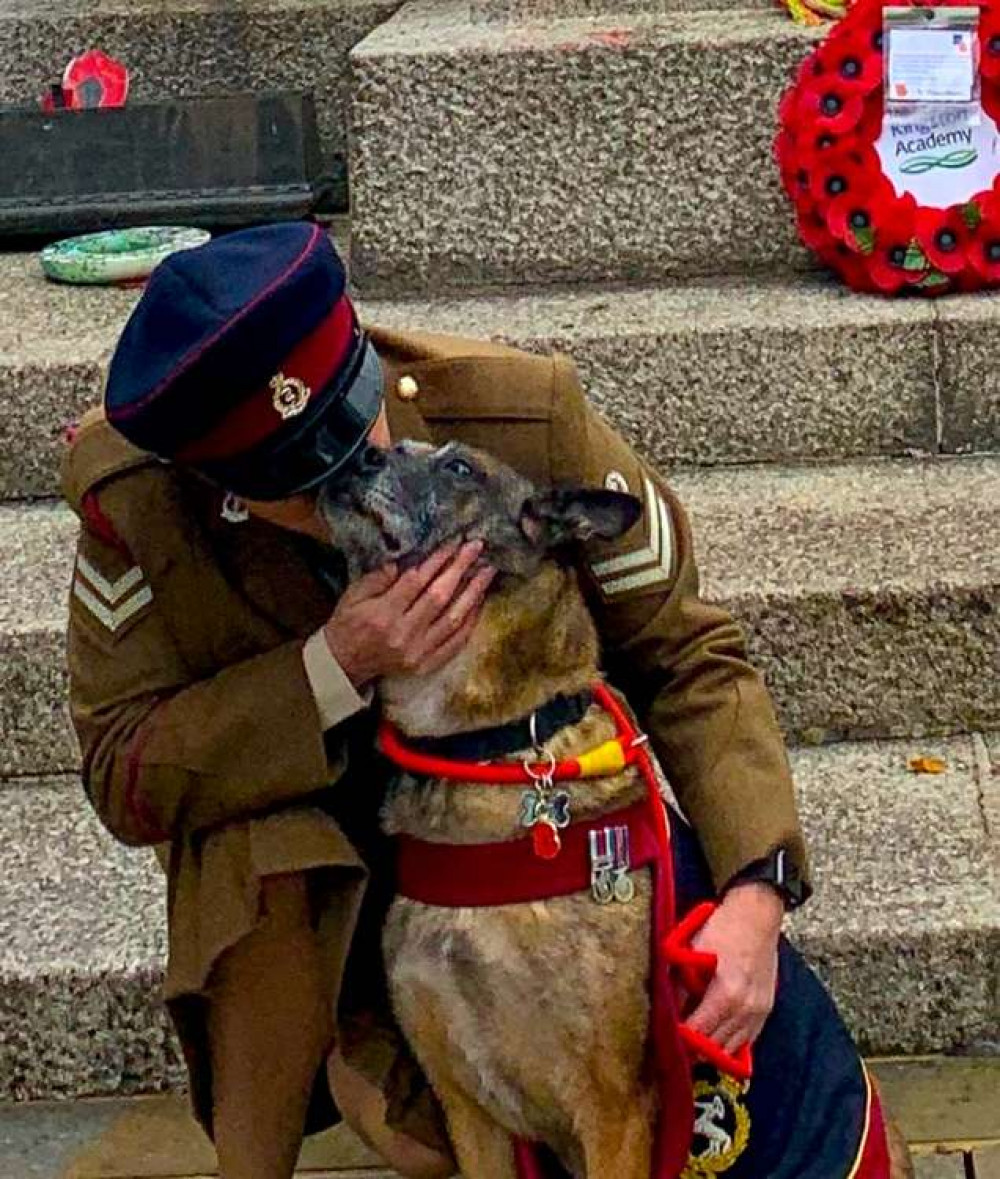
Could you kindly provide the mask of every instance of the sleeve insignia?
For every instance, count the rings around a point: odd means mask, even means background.
[[[644,547],[592,564],[591,570],[604,597],[611,598],[636,590],[653,588],[670,582],[673,569],[675,544],[672,519],[669,509],[648,476],[643,480],[644,515],[648,521],[648,542]]]
[[[105,629],[114,634],[140,610],[153,600],[153,594],[139,565],[134,565],[113,582],[104,577],[81,553],[77,557],[72,590],[74,597]]]

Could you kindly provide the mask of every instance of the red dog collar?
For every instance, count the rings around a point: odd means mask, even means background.
[[[381,721],[378,738],[381,749],[390,760],[402,769],[419,776],[481,784],[528,786],[540,778],[553,782],[614,775],[627,766],[639,763],[646,738],[638,732],[608,687],[600,682],[593,689],[594,700],[615,720],[619,731],[615,738],[584,754],[558,762],[475,762],[448,759],[420,751],[406,745],[399,731],[387,720]]]

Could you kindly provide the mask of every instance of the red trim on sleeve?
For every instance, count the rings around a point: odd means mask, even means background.
[[[285,421],[274,405],[274,390],[269,383],[241,402],[214,427],[178,452],[177,459],[183,463],[225,459],[246,452],[278,430]],[[310,399],[316,396],[330,383],[349,355],[356,326],[353,309],[346,295],[333,308],[327,317],[289,353],[279,371],[284,378],[301,380],[310,390]]]
[[[113,524],[103,511],[95,491],[88,491],[81,500],[81,513],[89,531],[99,540],[124,556],[130,561],[134,560],[128,546],[115,529]]]

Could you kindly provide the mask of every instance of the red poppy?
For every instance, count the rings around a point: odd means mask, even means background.
[[[931,269],[930,263],[914,238],[914,226],[916,214],[916,201],[908,194],[898,201],[896,215],[878,236],[869,260],[869,272],[874,283],[881,291],[892,293],[909,286],[917,285],[926,278]]]
[[[859,167],[857,156],[853,152],[842,150],[823,152],[810,156],[804,154],[801,158],[801,165],[809,175],[809,193],[813,201],[824,210],[834,200],[863,192],[870,186],[870,175]]]
[[[808,248],[817,253],[821,253],[824,249],[834,244],[825,220],[814,208],[807,208],[800,211],[797,221],[797,226],[801,240]]]
[[[99,50],[91,50],[71,60],[62,79],[66,106],[72,109],[99,108],[111,108],[124,106],[128,96],[130,76],[126,66]]]
[[[862,117],[857,126],[852,132],[852,136],[856,143],[863,145],[872,145],[872,151],[881,135],[884,110],[882,102],[873,94],[866,99],[866,105]],[[878,163],[876,154],[876,164]]]
[[[801,121],[798,108],[803,91],[817,82],[823,72],[823,67],[815,50],[802,60],[796,71],[794,80],[779,100],[778,114],[780,125],[793,130],[797,129]]]
[[[967,252],[973,236],[969,221],[961,206],[953,206],[947,209],[918,207],[914,222],[915,238],[933,267],[947,275],[959,274],[967,266]]]
[[[985,79],[995,79],[1000,78],[1000,15],[987,7],[982,14],[979,33],[980,61],[979,65],[981,76]]]
[[[864,111],[863,95],[843,85],[841,80],[828,74],[813,80],[801,90],[801,95],[797,110],[797,117],[819,129],[838,135],[855,128],[862,118]]]
[[[831,201],[825,212],[827,223],[833,236],[853,251],[864,254],[872,253],[877,236],[893,225],[897,215],[899,200],[890,182],[878,171],[862,173],[867,179],[851,191]]]
[[[994,121],[1000,124],[1000,89],[998,85],[999,79],[991,79],[983,78],[980,99],[984,110]]]
[[[840,150],[845,150],[850,146],[849,141],[851,137],[835,134],[824,128],[801,128],[798,132],[797,139],[802,151],[811,155],[818,155],[824,152]]]
[[[973,271],[990,286],[1000,283],[1000,194],[996,184],[993,190],[976,202],[982,214],[982,219],[975,232],[970,237],[967,249],[967,257]]]
[[[778,112],[778,119],[780,128],[790,128],[795,126],[797,121],[796,113],[798,104],[799,94],[797,86],[793,85],[786,90],[779,101]]]
[[[832,35],[817,53],[825,72],[829,72],[844,90],[864,95],[877,87],[882,82],[883,66],[882,53],[873,48],[869,31],[862,29],[851,32],[842,32]]]
[[[810,192],[810,177],[825,164],[823,157],[830,153],[835,153],[842,145],[842,140],[825,132],[814,132],[804,136],[785,131],[779,133],[775,146],[779,167],[786,190],[794,201],[797,197]]]
[[[862,256],[853,252],[844,244],[830,239],[827,245],[816,251],[818,259],[827,267],[833,271],[854,290],[863,291],[872,291],[877,290],[872,281],[868,271],[867,260]]]
[[[849,12],[851,23],[861,29],[872,31],[881,31],[883,18],[883,6],[884,0],[857,0],[851,6]]]
[[[791,137],[780,137],[775,146],[778,165],[782,183],[793,204],[798,206],[804,201],[812,202],[809,192],[809,182],[811,162],[809,158],[804,156],[797,142]]]
[[[774,146],[774,155],[785,191],[794,200],[796,192],[795,178],[798,171],[798,153],[795,138],[789,131],[781,130],[777,136]]]
[[[794,87],[797,88],[822,75],[824,71],[824,65],[817,51],[812,51],[800,64],[796,72]]]
[[[848,286],[857,291],[867,293],[882,293],[873,279],[867,258],[852,252],[844,246],[843,253],[838,257],[837,264],[838,272]]]
[[[873,6],[875,19],[869,22],[865,32],[867,43],[871,51],[882,56],[884,47],[884,39],[882,5],[880,0]]]

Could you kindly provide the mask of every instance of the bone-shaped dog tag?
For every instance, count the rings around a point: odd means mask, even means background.
[[[551,796],[538,789],[525,791],[521,799],[520,825],[531,830],[534,855],[544,859],[552,859],[560,853],[562,843],[559,831],[570,824],[571,819],[568,793],[561,791]]]

